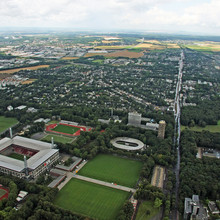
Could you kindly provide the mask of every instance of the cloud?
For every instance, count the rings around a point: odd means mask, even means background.
[[[213,31],[220,26],[220,0],[154,0],[95,0],[91,1],[87,0],[39,0],[35,1],[27,0],[8,0],[6,1],[0,1],[0,26],[27,26],[38,27],[42,26],[63,27],[103,28],[120,29],[118,28],[129,29],[150,29],[154,28],[159,29],[166,27],[174,30],[177,29],[189,30],[195,27],[205,32],[205,27],[213,28]]]

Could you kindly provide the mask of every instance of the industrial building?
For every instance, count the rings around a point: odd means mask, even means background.
[[[54,148],[53,141],[52,144],[23,137],[16,136],[13,138],[3,138],[0,142],[0,172],[9,175],[15,176],[21,178],[25,178],[34,179],[44,172],[50,169],[54,163],[56,163],[59,159],[59,150]],[[21,159],[16,159],[11,156],[15,155],[20,156]]]

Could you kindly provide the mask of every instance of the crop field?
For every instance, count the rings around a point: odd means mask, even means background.
[[[59,191],[55,200],[55,204],[60,207],[70,210],[76,213],[82,214],[96,219],[105,220],[110,220],[115,219],[123,205],[123,204],[128,197],[129,193],[124,191],[118,190],[111,188],[92,183],[76,179],[72,179]]]
[[[84,176],[112,183],[112,182],[123,186],[134,187],[138,180],[140,175],[141,169],[143,165],[142,162],[124,158],[122,158],[110,155],[104,155],[102,154],[97,156],[86,164],[79,172],[78,174]]]
[[[23,161],[24,159],[24,155],[15,153],[11,153],[11,154],[7,156],[11,158],[12,158]],[[27,156],[26,155],[26,159],[29,159],[31,157]]]
[[[134,52],[126,50],[122,50],[124,51],[121,51],[110,53],[103,55],[106,57],[123,57],[134,58],[138,58],[143,56],[144,54],[141,52]]]
[[[17,119],[13,118],[7,118],[3,116],[0,116],[0,133],[4,131],[17,123],[18,123]]]
[[[159,209],[154,207],[153,204],[153,202],[149,201],[146,201],[142,202],[138,209],[137,215],[135,219],[138,220],[149,220],[153,218],[151,217],[154,217],[159,211]],[[150,214],[148,215],[146,214],[146,210],[149,210],[150,212]]]
[[[186,130],[184,129],[189,129],[193,131],[200,132],[204,131],[203,130],[215,133],[215,132],[219,132],[220,134],[220,120],[219,120],[217,125],[207,125],[204,127],[196,126],[192,127],[184,126],[181,125],[181,131]]]
[[[196,44],[191,45],[187,45],[185,46],[191,49],[202,51],[208,51],[219,52],[220,50],[220,45],[219,43],[209,42],[199,42]]]
[[[0,74],[12,74],[16,72],[18,72],[22,70],[36,70],[42,68],[47,68],[50,66],[48,65],[37,65],[39,66],[34,66],[21,68],[17,68],[6,70],[2,70],[1,69]]]
[[[70,143],[75,139],[67,137],[56,135],[47,135],[42,139],[40,140],[44,141],[48,141],[51,142],[51,138],[53,137],[54,138],[54,142],[57,143],[64,143],[62,144]]]
[[[51,130],[56,131],[69,134],[73,134],[79,130],[81,129],[77,127],[68,126],[59,124],[60,125],[58,125],[53,129]]]
[[[20,84],[24,85],[27,84],[31,84],[37,80],[38,79],[29,79],[24,81]]]
[[[63,57],[62,60],[72,60],[79,59],[79,57]]]

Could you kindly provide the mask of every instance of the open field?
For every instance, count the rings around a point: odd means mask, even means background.
[[[61,60],[72,60],[79,59],[79,57],[65,57],[61,58]]]
[[[133,47],[132,46],[126,45],[114,45],[110,46],[111,45],[107,46],[98,46],[93,49],[97,49],[112,50],[119,50],[129,48]]]
[[[134,52],[126,50],[122,50],[124,51],[121,51],[110,53],[103,55],[106,57],[123,57],[134,58],[138,58],[143,56],[144,54],[141,52]]]
[[[45,141],[51,141],[52,136],[54,138],[54,142],[57,143],[62,143],[64,144],[69,143],[73,141],[73,138],[66,137],[57,135],[47,135],[42,139],[40,140]]]
[[[30,84],[36,81],[38,79],[29,79],[25,81],[24,80],[21,84],[23,85],[28,84]]]
[[[142,166],[142,162],[124,158],[122,158],[110,155],[104,155],[102,154],[97,156],[86,164],[79,172],[78,174],[84,176],[112,183],[112,182],[123,186],[134,187],[137,182],[139,178]]]
[[[159,211],[159,209],[154,207],[153,204],[153,202],[149,201],[146,201],[142,202],[138,209],[137,215],[135,219],[138,220],[149,220],[156,215],[157,215],[157,214]],[[150,215],[146,215],[146,210],[149,210],[150,211]]]
[[[151,185],[161,188],[163,188],[164,176],[165,169],[163,167],[159,166],[155,166],[153,174],[151,181]]]
[[[187,47],[191,49],[202,51],[211,51],[216,52],[220,51],[220,44],[215,42],[198,42],[198,43],[191,45],[184,45]]]
[[[53,129],[52,130],[52,131],[56,131],[69,134],[73,134],[79,130],[81,129],[77,127],[68,126],[59,124],[60,125],[58,125]]]
[[[96,219],[104,220],[109,220],[116,219],[116,217],[123,205],[123,204],[128,197],[130,193],[122,191],[103,186],[88,182],[76,179],[72,179],[59,191],[55,200],[55,204],[65,209],[71,210],[71,211],[95,218]]]
[[[161,49],[165,49],[165,46],[158,44],[160,45],[156,44],[146,43],[141,43],[143,44],[139,44],[134,47],[135,48],[142,48],[152,50]]]
[[[18,123],[17,119],[15,118],[7,118],[3,116],[0,116],[0,133],[11,127],[17,123]]]
[[[18,72],[22,70],[36,70],[42,68],[47,68],[50,66],[48,65],[37,65],[39,66],[35,66],[20,68],[18,68],[6,70],[2,70],[1,69],[0,74],[4,73],[5,75],[5,73],[8,74],[12,74],[16,72]]]
[[[184,129],[189,129],[193,131],[202,132],[203,130],[213,132],[213,133],[216,132],[220,132],[220,120],[219,120],[217,125],[207,125],[204,127],[196,126],[192,127],[184,126],[181,125],[181,131],[186,130]]]
[[[11,153],[11,154],[7,156],[11,158],[12,158],[23,161],[24,159],[24,155],[15,153]],[[27,156],[26,155],[26,159],[29,159],[31,157]]]

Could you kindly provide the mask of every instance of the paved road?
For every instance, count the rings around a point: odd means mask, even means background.
[[[98,180],[83,176],[77,175],[72,174],[73,178],[74,178],[90,182],[105,186],[121,190],[129,192],[131,192],[135,193],[136,191],[135,189],[119,185],[116,185],[111,183]]]
[[[57,188],[60,190],[69,182],[72,177],[73,179],[73,175],[77,174],[76,173],[76,171],[72,172],[67,172],[67,176],[65,180],[62,182],[61,183]],[[85,161],[81,163],[78,167],[77,171],[78,171],[88,162],[86,161]]]

